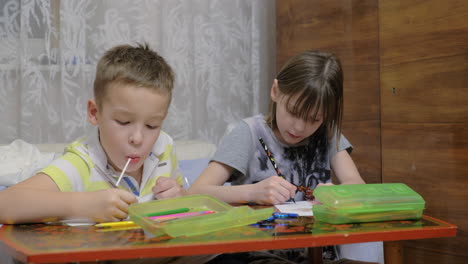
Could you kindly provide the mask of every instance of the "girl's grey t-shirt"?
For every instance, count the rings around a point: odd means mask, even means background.
[[[313,135],[307,139],[295,145],[286,145],[278,140],[271,129],[266,123],[263,115],[258,115],[245,119],[236,124],[234,128],[227,134],[223,137],[212,160],[225,164],[235,169],[229,180],[232,185],[238,185],[256,183],[277,174],[262,145],[259,140],[261,137],[273,156],[277,166],[285,179],[294,184],[300,186],[315,188],[318,183],[324,183],[331,182],[330,166],[330,162],[333,156],[338,152],[343,150],[352,151],[352,146],[344,136],[340,135],[339,145],[337,149],[336,137],[332,137],[330,141],[325,136],[321,138],[317,136]],[[297,192],[295,199],[304,201],[303,192]]]

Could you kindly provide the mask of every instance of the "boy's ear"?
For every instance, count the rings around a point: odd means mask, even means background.
[[[278,83],[277,79],[274,79],[273,84],[271,90],[271,95],[270,93],[272,101],[277,102],[277,101],[279,97],[280,91],[279,93]]]
[[[87,110],[88,120],[91,124],[95,126],[98,125],[98,110],[96,102],[92,99],[89,99],[87,105]]]

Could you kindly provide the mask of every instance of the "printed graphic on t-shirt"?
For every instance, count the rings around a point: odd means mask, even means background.
[[[330,170],[327,169],[327,157],[328,155],[326,145],[321,147],[316,145],[311,141],[307,146],[284,148],[283,159],[285,169],[282,171],[289,171],[289,175],[284,173],[284,177],[292,183],[296,185],[315,188],[318,183],[328,181],[330,178]]]

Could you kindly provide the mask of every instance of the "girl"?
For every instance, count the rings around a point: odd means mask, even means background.
[[[352,146],[341,133],[341,124],[343,109],[343,74],[339,60],[331,54],[317,51],[306,51],[291,58],[280,71],[273,83],[271,90],[270,112],[267,116],[258,115],[242,120],[222,139],[212,160],[188,191],[190,194],[201,193],[212,195],[229,203],[252,203],[268,205],[280,204],[291,199],[302,200],[306,198],[303,192],[298,191],[297,187],[313,189],[322,184],[331,184],[331,169],[341,184],[363,184],[364,182],[350,156]],[[209,263],[293,263],[310,262],[307,257],[308,253],[303,249],[289,249],[287,250],[262,251],[220,255]],[[334,247],[328,247],[323,250],[325,260],[335,260],[337,255]],[[231,185],[223,184],[231,181]]]
[[[306,51],[291,58],[281,70],[274,81],[271,90],[270,113],[265,117],[258,115],[242,120],[222,139],[212,160],[189,190],[189,193],[203,193],[212,195],[229,203],[279,204],[291,199],[304,200],[304,192],[297,192],[297,186],[314,188],[321,184],[331,184],[331,169],[341,184],[360,184],[364,182],[350,156],[352,146],[341,133],[341,124],[343,108],[343,75],[339,60],[332,54],[314,51]],[[264,146],[268,148],[282,176],[281,178],[266,154]],[[231,182],[232,186],[224,186],[224,182]]]

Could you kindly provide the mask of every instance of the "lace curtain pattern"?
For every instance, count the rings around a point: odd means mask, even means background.
[[[249,116],[266,111],[268,107],[269,90],[274,75],[275,53],[275,0],[147,0],[0,0],[0,118],[2,125],[0,132],[0,144],[6,144],[18,138],[33,143],[58,143],[69,142],[83,136],[89,128],[86,115],[86,102],[91,98],[96,62],[107,49],[119,44],[145,42],[162,55],[174,69],[176,74],[176,85],[169,114],[163,129],[176,139],[200,139],[217,144],[228,124]]]

